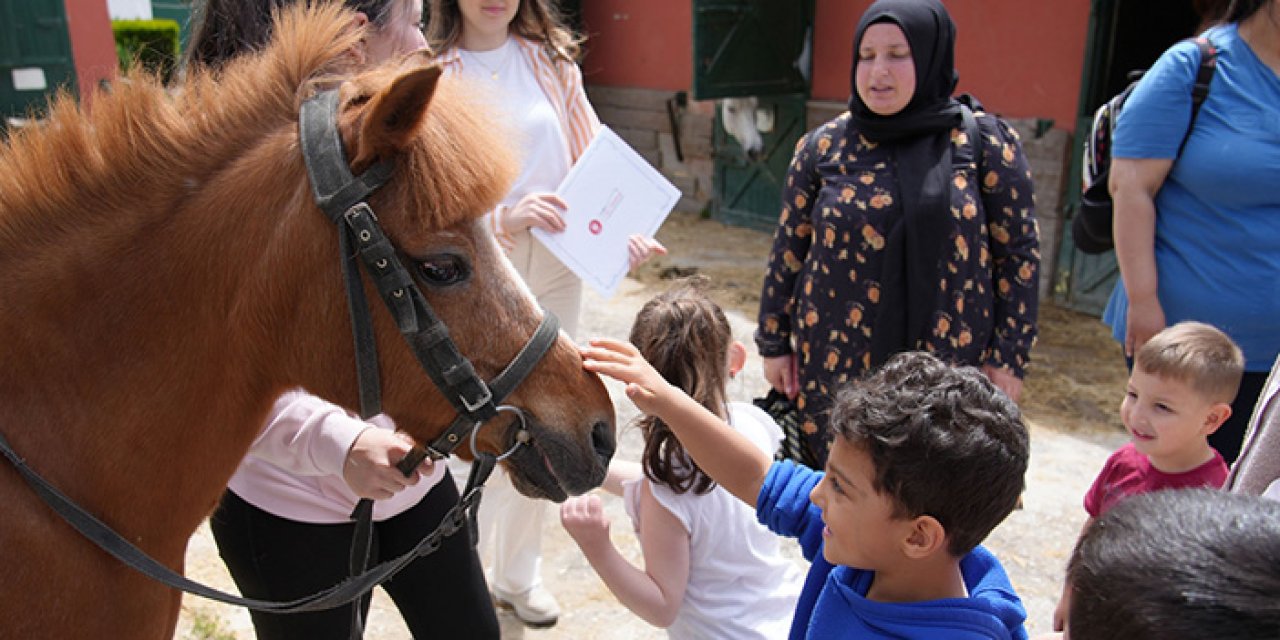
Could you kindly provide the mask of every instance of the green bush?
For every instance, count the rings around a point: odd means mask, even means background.
[[[129,71],[135,63],[141,64],[143,68],[157,74],[167,83],[175,70],[180,50],[180,26],[175,20],[162,19],[158,20],[112,20],[112,30],[122,71]]]

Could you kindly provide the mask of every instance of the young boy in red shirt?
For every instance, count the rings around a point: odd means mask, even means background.
[[[1089,517],[1082,530],[1087,531],[1094,521],[1125,497],[1165,489],[1200,487],[1221,488],[1230,472],[1221,454],[1210,446],[1207,439],[1231,414],[1231,405],[1243,376],[1244,359],[1240,349],[1225,333],[1205,323],[1186,321],[1160,331],[1138,351],[1120,410],[1122,420],[1132,440],[1110,456],[1083,500]],[[1069,603],[1069,590],[1065,589],[1054,615],[1054,631],[1061,631]]]

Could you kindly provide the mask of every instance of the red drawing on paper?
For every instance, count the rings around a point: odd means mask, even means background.
[[[604,221],[608,220],[616,210],[620,204],[623,196],[619,190],[614,189],[610,195],[600,213],[598,218],[591,219],[588,224],[588,231],[594,235],[598,235],[602,234]]]

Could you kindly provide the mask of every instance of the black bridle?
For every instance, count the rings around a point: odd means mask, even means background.
[[[365,200],[391,176],[391,163],[385,159],[356,176],[350,172],[336,124],[339,104],[337,90],[329,90],[303,102],[299,120],[301,144],[315,201],[339,229],[341,257],[356,355],[362,419],[382,412],[376,348],[368,306],[356,259],[360,259],[400,330],[422,366],[458,414],[446,430],[425,448],[415,446],[397,466],[408,477],[426,456],[438,461],[448,456],[469,434],[475,460],[459,506],[471,513],[473,522],[482,488],[498,459],[507,457],[530,438],[521,409],[500,403],[529,373],[553,343],[558,333],[558,319],[547,310],[535,333],[507,367],[487,384],[478,376],[471,362],[461,355],[443,322],[438,318],[397,256],[396,250],[379,225],[377,218]],[[501,411],[512,411],[521,425],[511,449],[499,457],[476,450],[475,435],[478,427]],[[372,520],[372,500],[362,499],[351,516],[358,523],[351,551],[352,575],[363,572],[369,561]],[[359,606],[353,611],[359,628]]]
[[[525,416],[518,407],[498,404],[527,376],[556,340],[559,321],[548,311],[530,339],[503,371],[486,384],[452,341],[447,328],[431,308],[404,266],[365,199],[391,178],[393,164],[384,160],[355,177],[348,168],[337,127],[338,91],[330,89],[302,103],[299,122],[301,144],[316,203],[338,227],[344,277],[356,351],[361,417],[366,418],[382,411],[376,347],[368,305],[356,260],[360,259],[420,364],[458,413],[446,430],[426,447],[415,446],[397,466],[407,477],[425,458],[444,459],[468,436],[475,460],[460,501],[445,514],[440,525],[407,553],[366,570],[372,527],[372,500],[361,500],[351,517],[357,522],[352,549],[352,576],[324,591],[286,603],[239,597],[199,584],[157,562],[66,496],[27,465],[0,432],[0,450],[39,496],[76,530],[126,565],[167,586],[224,603],[275,613],[311,612],[335,608],[358,599],[418,558],[438,550],[444,538],[462,529],[469,512],[473,517],[485,482],[496,463],[530,440]],[[520,425],[511,448],[500,456],[479,451],[475,443],[479,426],[503,412],[513,413]],[[362,634],[357,605],[353,635]]]

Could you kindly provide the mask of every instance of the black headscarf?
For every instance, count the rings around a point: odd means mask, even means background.
[[[902,215],[888,224],[883,260],[879,311],[872,331],[871,366],[878,366],[896,352],[913,349],[932,329],[931,317],[939,291],[942,264],[949,248],[951,155],[950,132],[961,124],[961,106],[951,95],[959,79],[954,66],[955,25],[939,0],[876,0],[863,15],[856,29],[850,102],[851,126],[870,141],[886,144],[894,158]],[[898,25],[906,36],[914,62],[916,81],[914,95],[901,112],[886,116],[872,112],[857,93],[856,79],[859,49],[867,27],[884,21]]]
[[[955,26],[945,8],[938,0],[877,0],[862,15],[855,33],[849,107],[856,129],[871,141],[888,142],[930,133],[948,131],[959,123],[960,109],[952,94],[958,82],[958,74],[954,68]],[[867,107],[856,91],[856,77],[860,46],[866,30],[871,25],[885,22],[896,24],[903,30],[911,50],[915,68],[916,84],[914,95],[902,111],[888,116],[877,115]]]

